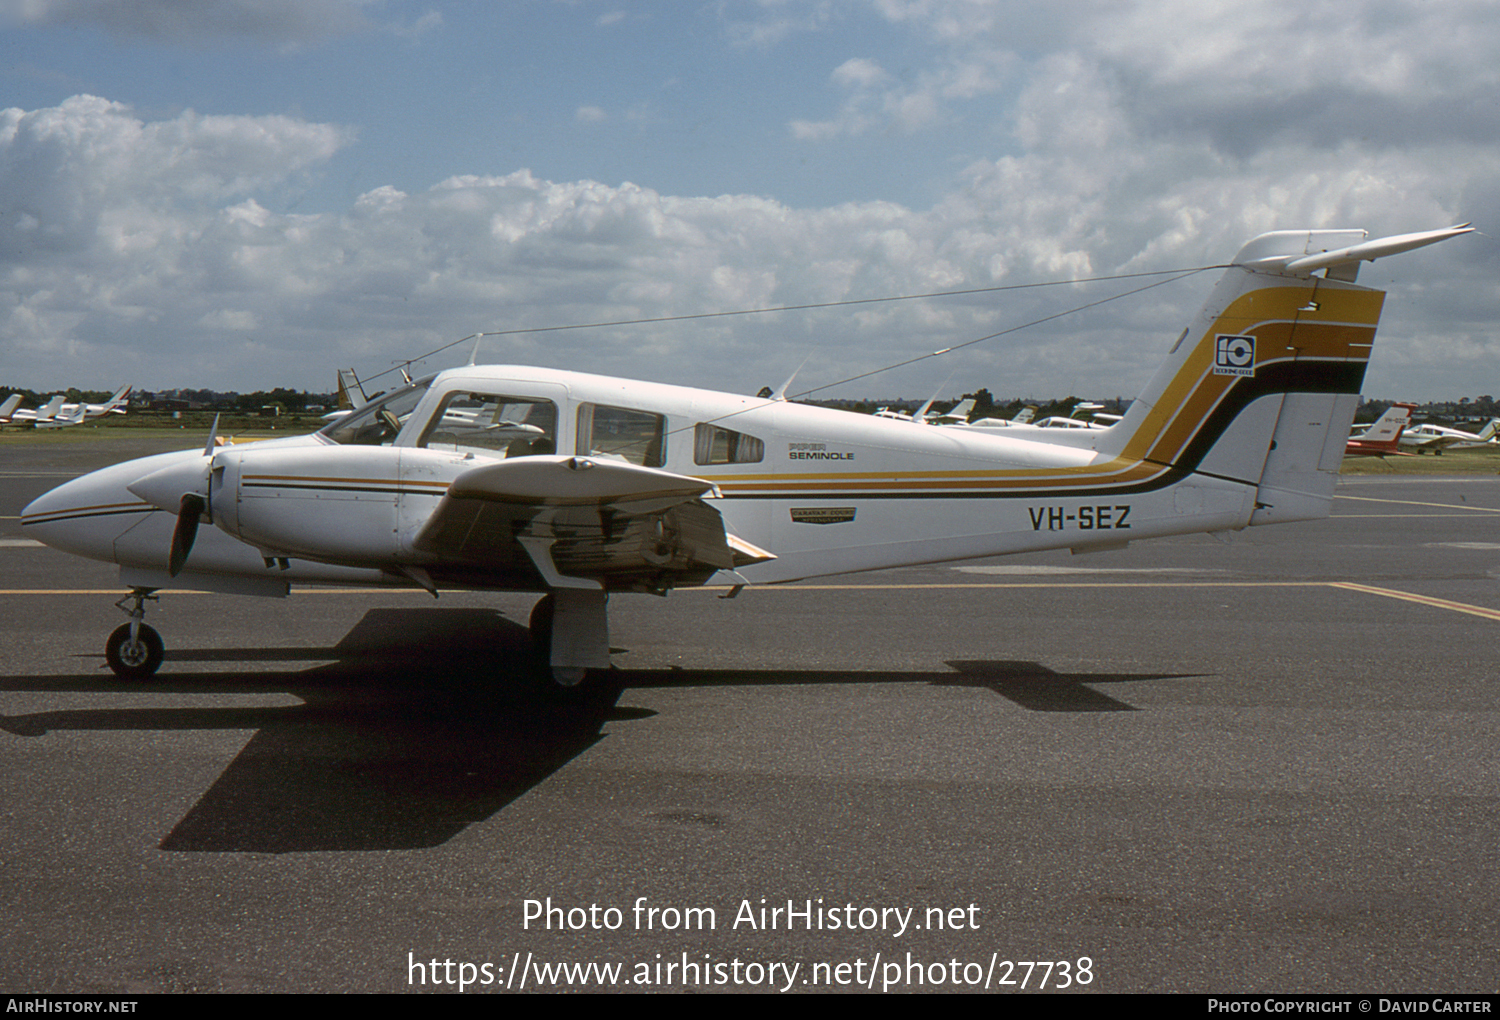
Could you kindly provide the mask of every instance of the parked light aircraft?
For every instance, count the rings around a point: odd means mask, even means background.
[[[1124,416],[1099,414],[1105,405],[1092,402],[1084,402],[1075,405],[1068,416],[1050,416],[1034,423],[1041,428],[1100,429],[1108,428]],[[1079,418],[1080,412],[1094,412],[1089,419]]]
[[[370,398],[366,396],[362,384],[352,368],[338,370],[338,383],[336,401],[336,409],[322,416],[324,421],[335,421],[368,403]]]
[[[107,414],[127,414],[126,406],[132,387],[128,385],[120,387],[104,404],[83,403],[77,404],[64,404],[59,412],[59,417],[76,417],[80,420],[92,419]]]
[[[1020,427],[1034,428],[1033,418],[1037,409],[1034,405],[1026,405],[1011,419],[988,417],[982,418],[971,421],[945,423],[954,427],[997,428]]]
[[[930,415],[931,408],[938,398],[935,394],[910,415],[888,407],[881,407],[874,412],[874,417],[924,424],[933,424],[935,419],[947,418],[955,412],[959,412],[963,420],[967,420],[968,411],[972,409],[974,401],[968,400],[955,406],[949,414],[939,415]],[[785,393],[786,385],[778,392]],[[962,406],[966,403],[967,407]]]
[[[974,398],[965,397],[945,412],[940,413],[936,417],[927,419],[929,423],[935,423],[940,425],[955,424],[967,424],[969,416],[972,412],[976,402]]]
[[[16,410],[20,397],[13,394],[0,408],[0,423],[20,424],[28,423],[40,428],[56,428],[76,425],[108,413],[125,414],[125,407],[131,387],[123,386],[104,404],[81,403],[64,403],[65,397],[61,395],[54,396],[41,408],[35,411]]]
[[[60,410],[64,405],[65,396],[59,394],[51,398],[43,405],[36,409],[14,408],[4,423],[20,425],[34,425],[51,420]]]
[[[1363,231],[1308,230],[1267,233],[1247,243],[1122,421],[1106,430],[1021,430],[1015,435],[884,419],[769,399],[550,369],[476,365],[442,372],[393,391],[310,436],[157,455],[104,468],[45,493],[23,511],[24,532],[55,548],[119,565],[129,620],[109,637],[105,658],[122,677],[148,677],[162,661],[162,639],[143,622],[145,602],[160,588],[185,588],[279,596],[299,582],[543,592],[531,621],[557,681],[567,684],[609,664],[608,596],[617,592],[655,593],[715,582],[738,586],[1033,550],[1117,548],[1141,539],[1326,517],[1384,295],[1353,283],[1360,263],[1470,232],[1466,225],[1370,242]],[[483,428],[481,409],[494,407],[504,428]]]
[[[1477,434],[1427,423],[1407,429],[1402,434],[1400,441],[1401,445],[1415,448],[1418,453],[1430,451],[1439,456],[1446,449],[1461,449],[1498,444],[1497,432],[1500,428],[1500,419],[1491,419]]]
[[[1389,455],[1410,456],[1399,451],[1401,435],[1408,423],[1416,404],[1393,403],[1376,421],[1366,428],[1356,430],[1346,442],[1345,456],[1370,456],[1383,457]]]

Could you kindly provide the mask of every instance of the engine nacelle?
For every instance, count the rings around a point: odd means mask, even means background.
[[[400,450],[392,447],[280,447],[259,451],[254,448],[218,450],[210,464],[208,513],[215,527],[257,548],[267,557],[295,557],[355,566],[389,564],[397,551],[398,502],[400,495]]]

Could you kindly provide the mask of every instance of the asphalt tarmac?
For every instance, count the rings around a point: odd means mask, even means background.
[[[17,517],[29,498],[87,469],[147,451],[140,442],[0,447],[0,806],[0,990],[8,992],[357,992],[594,989],[990,991],[1492,993],[1500,986],[1500,675],[1500,477],[1346,479],[1330,520],[1155,542],[1095,555],[1038,554],[760,589],[617,598],[611,603],[616,670],[591,697],[562,704],[530,680],[526,596],[301,590],[284,600],[164,592],[147,617],[167,641],[167,662],[150,683],[120,683],[103,666],[104,637],[123,620],[114,569],[27,543]]]

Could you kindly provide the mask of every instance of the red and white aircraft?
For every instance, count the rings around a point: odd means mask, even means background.
[[[129,618],[106,643],[107,662],[122,677],[149,677],[163,660],[163,641],[143,620],[145,601],[158,589],[181,588],[281,596],[296,582],[542,592],[531,623],[557,680],[568,684],[609,663],[608,598],[713,583],[738,586],[1051,548],[1103,549],[1152,538],[1326,517],[1385,295],[1354,283],[1358,264],[1470,232],[1467,225],[1368,242],[1364,231],[1306,230],[1268,233],[1247,243],[1122,420],[1108,429],[974,429],[885,419],[764,398],[542,368],[476,365],[443,372],[384,395],[310,436],[157,455],[95,471],[40,496],[23,511],[24,533],[57,549],[118,564]]]
[[[1403,431],[1409,422],[1416,405],[1399,403],[1393,403],[1373,424],[1348,440],[1345,449],[1345,456],[1371,456],[1404,455],[1399,448]]]

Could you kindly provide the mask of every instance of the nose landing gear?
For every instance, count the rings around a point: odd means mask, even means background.
[[[164,646],[160,635],[152,628],[144,624],[145,600],[156,600],[155,589],[138,588],[115,604],[130,618],[130,622],[122,625],[112,632],[106,643],[105,654],[108,665],[119,678],[130,680],[141,680],[153,676],[163,660]]]

